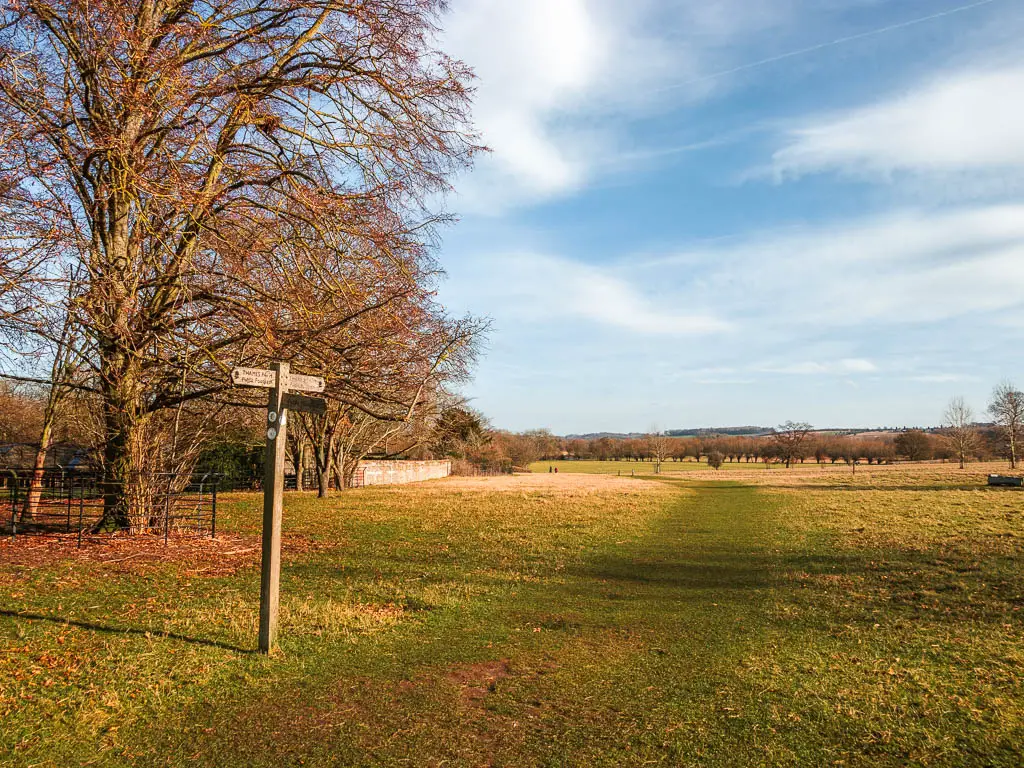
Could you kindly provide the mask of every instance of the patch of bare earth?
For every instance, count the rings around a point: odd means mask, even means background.
[[[493,693],[499,681],[510,676],[511,668],[508,658],[500,661],[492,661],[454,665],[446,672],[445,679],[449,682],[459,687],[463,701],[470,704],[480,704],[489,693]]]
[[[646,491],[655,492],[660,489],[659,484],[648,481],[611,475],[572,473],[535,473],[482,477],[452,477],[431,483],[431,487],[447,489],[491,492],[510,491],[543,491],[577,493],[581,492],[634,491]]]

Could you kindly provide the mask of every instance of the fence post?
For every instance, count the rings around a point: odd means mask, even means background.
[[[171,485],[173,476],[168,474],[165,502],[165,515],[164,526],[165,546],[167,546],[169,542],[169,515],[171,499]]]
[[[202,507],[203,499],[203,492],[204,488],[207,484],[207,480],[210,476],[211,472],[208,472],[201,478],[199,490],[199,499],[196,508],[197,516],[196,520],[197,526],[196,536],[202,536],[202,517],[203,511]]]
[[[219,482],[219,478],[215,478],[213,483],[212,494],[211,532],[211,539],[215,539],[216,516],[217,504],[217,493]]]
[[[84,516],[84,497],[85,493],[84,480],[80,484],[79,493],[80,491],[79,502],[80,500],[79,509],[78,540],[77,544],[78,548],[81,548],[82,544],[83,520]],[[72,494],[73,492],[73,483],[72,485]]]
[[[69,484],[67,496],[66,533],[70,533],[73,493],[73,478],[68,478]],[[65,479],[62,472],[61,487],[61,493],[63,494],[65,490]]]
[[[13,469],[9,471],[12,477],[12,482],[10,494],[11,502],[11,534],[12,540],[16,540],[17,512],[17,476]]]

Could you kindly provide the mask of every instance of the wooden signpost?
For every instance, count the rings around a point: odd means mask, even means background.
[[[263,485],[264,499],[262,546],[259,651],[267,654],[276,645],[279,599],[281,535],[283,506],[284,466],[287,437],[287,412],[291,410],[321,414],[326,412],[325,400],[296,394],[290,390],[322,392],[326,386],[323,378],[290,373],[290,364],[286,362],[272,363],[271,369],[234,368],[231,374],[232,382],[238,386],[269,388],[264,479]]]

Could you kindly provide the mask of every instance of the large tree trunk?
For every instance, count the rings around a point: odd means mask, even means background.
[[[128,362],[128,354],[113,351],[102,359],[105,442],[104,451],[104,494],[102,518],[97,527],[101,529],[122,529],[130,527],[132,517],[143,514],[144,510],[132,509],[133,485],[143,479],[141,475],[144,465],[142,459],[144,424],[140,394],[140,376],[135,366]]]

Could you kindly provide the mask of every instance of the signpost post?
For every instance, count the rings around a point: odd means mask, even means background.
[[[259,651],[266,654],[276,645],[279,600],[281,535],[283,506],[284,464],[287,439],[287,415],[289,410],[325,414],[326,401],[295,394],[289,390],[323,392],[325,381],[319,377],[291,374],[289,362],[275,362],[270,369],[234,368],[231,374],[232,382],[238,386],[269,388],[265,458],[262,545]]]

